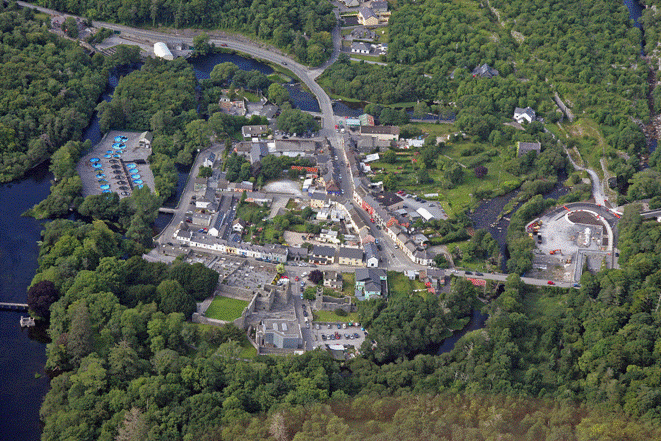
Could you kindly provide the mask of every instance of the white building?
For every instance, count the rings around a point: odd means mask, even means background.
[[[164,42],[158,42],[154,44],[154,52],[157,57],[162,58],[166,60],[172,61],[174,59],[173,55],[167,46]]]
[[[523,108],[516,107],[514,113],[513,117],[520,125],[524,122],[530,123],[536,120],[536,114],[533,109],[529,107]]]

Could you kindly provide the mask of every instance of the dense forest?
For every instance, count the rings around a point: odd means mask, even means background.
[[[490,316],[484,329],[467,333],[448,354],[424,356],[424,342],[435,344],[451,322],[442,317],[463,317],[474,305],[474,288],[456,279],[449,294],[425,300],[416,295],[388,303],[373,301],[361,305],[361,320],[369,325],[374,344],[364,343],[363,355],[341,365],[321,350],[294,357],[260,357],[250,361],[239,360],[241,332],[231,327],[213,328],[186,323],[193,299],[205,297],[217,279],[206,267],[176,263],[171,267],[142,260],[130,241],[109,230],[102,221],[86,224],[60,220],[46,226],[37,275],[30,290],[52,300],[48,368],[56,374],[42,409],[45,439],[112,440],[127,432],[147,440],[206,439],[212,440],[257,439],[317,439],[330,431],[346,434],[345,426],[362,420],[366,439],[409,439],[436,430],[448,439],[488,439],[490,433],[508,434],[506,439],[655,439],[661,418],[659,330],[658,297],[661,263],[658,256],[659,223],[642,221],[634,210],[627,210],[621,221],[621,268],[583,275],[581,289],[531,288],[511,274],[498,298],[485,307]],[[406,430],[400,438],[391,431]],[[438,301],[444,312],[434,312]]]
[[[378,66],[361,63],[350,64],[345,57],[330,67],[320,79],[333,94],[387,105],[424,100],[437,103],[437,109],[454,108],[459,116],[469,114],[476,119],[488,115],[503,121],[511,118],[514,108],[530,106],[550,123],[558,120],[558,114],[551,98],[557,91],[577,116],[583,112],[598,123],[610,145],[625,151],[633,144],[629,154],[639,154],[645,143],[639,128],[630,119],[647,122],[650,116],[646,99],[648,70],[640,55],[641,32],[630,23],[626,7],[620,2],[599,1],[589,5],[579,1],[528,2],[524,1],[454,2],[429,0],[397,2],[389,23],[388,66]],[[492,78],[473,77],[471,70],[486,63],[500,73]],[[481,100],[480,107],[462,107],[461,102],[467,100]],[[659,15],[650,10],[646,16]]]
[[[97,100],[106,85],[107,74],[103,69],[103,57],[89,57],[77,44],[57,37],[48,31],[48,25],[34,18],[31,10],[11,11],[0,5],[0,88],[3,92],[0,97],[0,181],[8,181],[19,177],[33,166],[46,159],[57,149],[70,140],[79,140],[92,114]]]
[[[243,0],[232,2],[217,0],[202,2],[190,0],[174,1],[144,0],[127,2],[117,1],[101,2],[94,0],[71,2],[59,0],[40,0],[35,2],[41,6],[82,16],[95,20],[103,20],[135,26],[150,26],[165,25],[177,28],[197,28],[229,30],[253,35],[293,54],[302,62],[317,65],[328,59],[332,50],[332,43],[330,33],[337,23],[331,3],[326,1],[294,0],[279,1],[269,0]]]

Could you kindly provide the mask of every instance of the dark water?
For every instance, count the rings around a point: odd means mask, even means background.
[[[291,83],[283,85],[288,90],[291,100],[295,107],[303,111],[320,112],[320,108],[316,97],[312,94],[306,91],[304,91],[299,83]]]
[[[638,28],[642,30],[642,26],[639,22],[639,18],[641,17],[643,9],[644,9],[638,1],[634,0],[624,0],[624,3],[627,7],[629,11],[629,18],[633,21],[633,25]]]
[[[469,332],[483,328],[488,318],[488,314],[484,314],[478,310],[474,309],[469,323],[461,330],[456,332],[450,337],[444,340],[438,349],[437,354],[449,353],[454,347],[458,340]]]
[[[159,213],[153,225],[153,230],[155,234],[157,234],[161,232],[170,222],[173,216],[172,214],[168,213]]]
[[[346,102],[339,100],[333,102],[333,107],[334,113],[338,116],[357,117],[365,112],[363,110],[366,103],[360,102]]]
[[[21,313],[0,311],[0,439],[7,440],[35,441],[40,439],[39,410],[44,396],[48,389],[48,381],[45,375],[37,379],[35,373],[42,374],[46,359],[45,344],[29,339],[27,330],[21,330],[19,323]],[[25,303],[27,287],[35,274],[37,266],[38,246],[42,224],[33,218],[21,217],[22,213],[45,198],[49,192],[51,175],[48,171],[48,164],[43,164],[30,172],[24,179],[7,184],[0,185],[0,205],[2,212],[0,219],[0,301]]]
[[[245,71],[256,70],[266,75],[274,73],[273,69],[266,64],[258,61],[240,56],[241,55],[220,53],[199,57],[191,58],[189,61],[193,67],[198,80],[209,79],[211,72],[216,65],[226,62],[231,62],[237,65],[240,69]]]
[[[172,208],[176,208],[187,181],[188,176],[190,172],[191,166],[179,164],[175,164],[178,173],[176,189],[174,194],[163,203],[164,207]]]

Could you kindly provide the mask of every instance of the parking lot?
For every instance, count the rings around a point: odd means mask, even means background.
[[[314,340],[315,347],[325,344],[331,344],[350,345],[359,349],[366,337],[366,331],[362,331],[360,326],[351,326],[345,323],[319,323],[313,322],[310,330]]]
[[[77,167],[83,186],[83,196],[113,192],[119,193],[120,198],[131,196],[133,189],[145,186],[154,189],[154,179],[147,160],[152,149],[137,146],[141,133],[110,131],[88,154],[82,157]],[[114,141],[116,137],[123,137],[121,142]]]

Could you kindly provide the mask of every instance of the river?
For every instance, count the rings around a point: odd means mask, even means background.
[[[34,330],[20,329],[19,320],[21,313],[0,311],[0,405],[0,438],[7,440],[35,441],[40,439],[39,408],[48,389],[48,378],[42,373],[46,361],[45,344],[28,337]],[[37,269],[38,246],[37,241],[41,239],[42,223],[30,217],[22,217],[21,214],[45,198],[49,192],[52,175],[48,171],[48,164],[43,164],[29,172],[25,178],[0,186],[0,301],[26,303],[26,290]],[[37,379],[35,374],[41,375]]]

